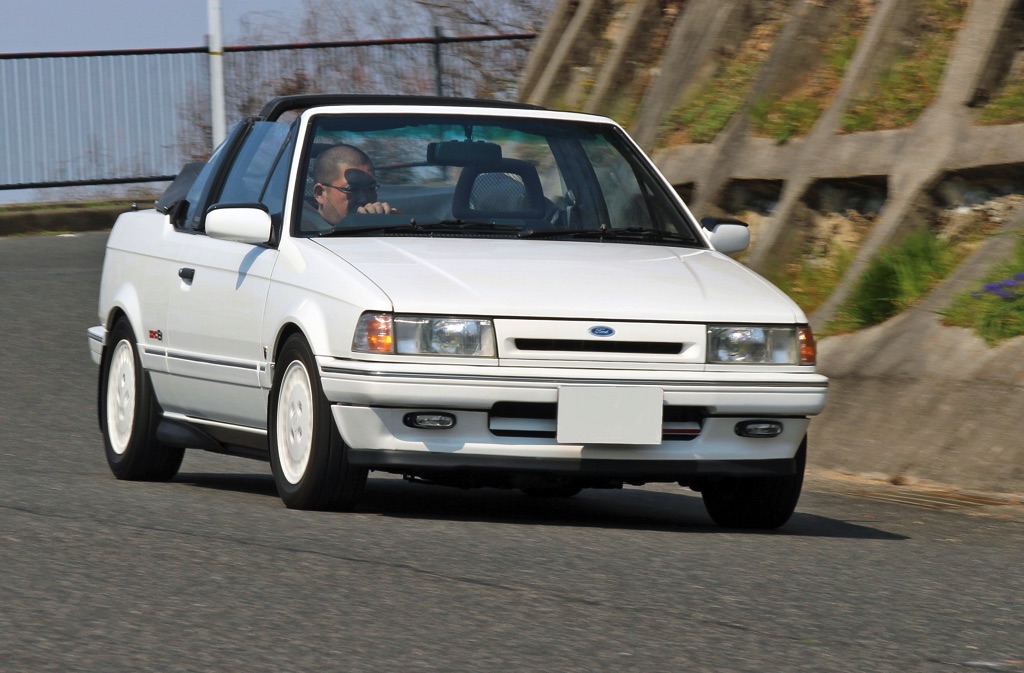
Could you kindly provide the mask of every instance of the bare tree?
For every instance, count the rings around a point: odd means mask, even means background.
[[[228,110],[233,118],[256,113],[267,99],[289,93],[324,93],[328,92],[430,94],[439,91],[446,95],[505,99],[515,97],[518,75],[528,58],[530,43],[526,39],[513,42],[449,42],[436,47],[428,43],[351,46],[233,54],[226,64],[228,80],[244,84],[228,92]],[[303,0],[302,11],[288,18],[279,12],[251,12],[243,17],[242,42],[248,44],[306,44],[434,36],[435,29],[450,37],[537,31],[556,0],[396,0],[385,3],[368,3],[351,0]]]
[[[436,26],[449,36],[519,32],[539,32],[557,0],[395,0],[383,3],[369,3],[352,0],[303,0],[303,11],[298,17],[289,19],[278,12],[251,12],[243,17],[242,42],[246,44],[281,42],[282,29],[291,36],[286,40],[297,42],[320,42],[407,37],[430,35]]]
[[[488,33],[527,32],[539,32],[556,0],[414,0],[415,3],[425,9],[429,14],[433,24],[454,34],[458,34],[469,28]]]

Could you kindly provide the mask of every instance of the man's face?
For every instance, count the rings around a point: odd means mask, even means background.
[[[345,164],[341,166],[340,177],[331,183],[316,183],[312,191],[317,202],[321,216],[332,224],[336,224],[361,206],[376,201],[376,182],[373,167],[368,165],[354,166]]]

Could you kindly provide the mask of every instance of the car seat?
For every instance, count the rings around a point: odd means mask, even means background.
[[[462,170],[453,195],[452,213],[456,218],[466,220],[493,219],[542,219],[547,207],[537,170],[531,162],[513,159],[502,159],[494,162],[467,165]]]

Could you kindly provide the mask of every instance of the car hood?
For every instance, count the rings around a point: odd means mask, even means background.
[[[591,242],[410,237],[353,237],[316,240],[365,275],[391,298],[394,312],[491,316],[620,320],[720,322],[729,321],[783,323],[806,322],[805,316],[787,296],[746,267],[715,251],[647,245]]]

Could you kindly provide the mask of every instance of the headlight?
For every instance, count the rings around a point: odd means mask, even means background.
[[[404,316],[400,315],[395,317],[396,351],[401,354],[417,354],[494,357],[495,353],[495,341],[491,319],[415,316]]]
[[[472,356],[494,357],[496,353],[493,327],[491,319],[400,315],[366,313],[360,318],[353,341],[353,351],[421,355]]]
[[[707,362],[714,363],[778,364],[801,365],[814,365],[816,358],[816,348],[810,328],[806,326],[780,327],[769,326],[709,326],[708,333]]]

